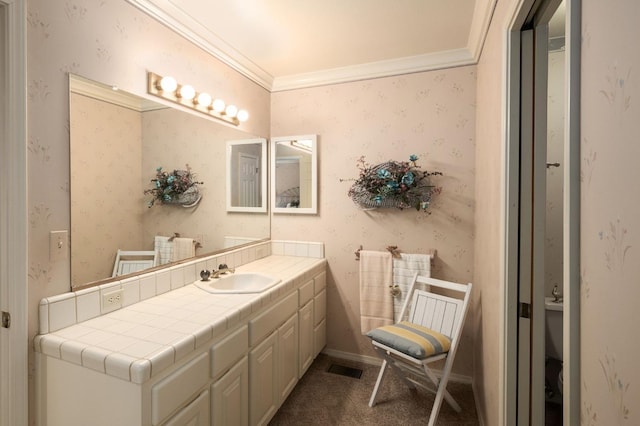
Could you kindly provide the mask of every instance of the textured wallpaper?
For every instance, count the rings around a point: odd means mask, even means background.
[[[581,277],[581,393],[583,425],[640,425],[640,372],[637,362],[640,345],[638,338],[638,302],[640,298],[640,199],[638,194],[640,147],[638,136],[640,132],[640,51],[632,41],[640,37],[637,19],[640,14],[640,3],[633,1],[598,2],[583,1],[581,101]]]
[[[117,249],[143,250],[143,214],[145,210],[141,175],[142,149],[141,141],[142,133],[141,113],[127,108],[81,95],[70,93],[71,169],[71,217],[72,221],[70,250],[72,262],[71,271],[73,285],[81,285],[111,276]]]
[[[327,323],[328,348],[349,353],[374,356],[368,339],[360,335],[358,269],[354,253],[360,245],[369,250],[384,250],[386,246],[397,245],[405,253],[423,253],[436,248],[437,256],[432,273],[435,277],[464,282],[471,282],[473,274],[475,163],[475,67],[465,67],[277,93],[272,94],[272,136],[285,136],[314,133],[319,135],[319,214],[315,216],[274,215],[272,222],[272,237],[278,239],[299,239],[303,234],[305,239],[324,241],[329,268],[328,282]],[[368,163],[376,164],[390,160],[406,161],[412,153],[419,157],[418,164],[426,170],[439,170],[445,175],[434,180],[444,189],[431,205],[430,214],[413,210],[382,209],[373,211],[361,211],[347,195],[351,182],[343,180],[358,178],[357,160],[363,155]],[[473,338],[468,324],[462,346],[456,357],[455,372],[471,375]]]

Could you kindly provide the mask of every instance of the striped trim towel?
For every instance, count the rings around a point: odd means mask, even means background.
[[[451,342],[450,338],[442,334],[425,327],[405,321],[396,324],[380,327],[366,334],[371,339],[417,359],[424,359],[430,356],[448,352],[450,348]]]
[[[390,252],[360,250],[359,270],[360,274],[360,302],[361,330],[362,334],[366,334],[370,330],[385,325],[393,324],[393,299],[390,288],[392,281],[392,256]]]
[[[157,235],[159,236],[155,236],[154,243],[154,248],[157,254],[158,259],[157,265],[162,265],[171,262],[172,258],[172,254],[173,244],[169,239],[170,237]]]
[[[421,276],[431,277],[431,263],[432,255],[428,254],[409,254],[401,253],[399,258],[393,258],[393,284],[398,286],[399,295],[393,298],[394,308],[394,313],[395,323],[403,319],[399,315],[409,291],[410,287],[413,282],[413,278],[416,273]],[[428,288],[417,287],[417,288],[428,291]]]

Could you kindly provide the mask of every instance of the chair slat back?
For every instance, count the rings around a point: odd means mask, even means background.
[[[463,300],[437,294],[420,290],[414,290],[414,294],[408,320],[413,323],[421,325],[431,329],[452,338],[456,330],[456,326],[461,319],[463,311]]]

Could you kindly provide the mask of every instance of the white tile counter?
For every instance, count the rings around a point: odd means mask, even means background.
[[[75,293],[73,298],[58,296],[46,299],[41,304],[41,327],[50,330],[35,337],[34,345],[36,352],[131,382],[141,384],[213,340],[250,318],[324,269],[326,261],[321,258],[271,255],[237,267],[235,272],[259,272],[279,278],[282,282],[262,293],[248,294],[211,294],[190,283],[174,288],[173,280],[162,284],[158,272],[155,278],[155,286],[163,285],[167,291],[143,300],[145,289],[145,275],[137,277],[136,286],[127,287],[125,283],[117,283],[125,292],[125,303],[131,299],[126,292],[133,292],[135,302],[117,310],[96,316],[91,313],[100,299],[102,289]],[[188,272],[179,272],[193,279],[193,270],[198,273],[204,263],[200,260],[189,267]],[[179,274],[172,268],[159,274]]]

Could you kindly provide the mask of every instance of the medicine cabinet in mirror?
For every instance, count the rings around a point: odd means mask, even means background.
[[[227,141],[226,150],[226,168],[227,172],[226,183],[226,198],[227,212],[254,212],[263,213],[267,211],[266,201],[267,185],[267,166],[266,139],[260,138],[256,139]]]
[[[317,214],[317,187],[318,183],[317,176],[317,135],[302,135],[298,136],[272,137],[271,152],[271,168],[272,172],[271,187],[271,203],[273,213],[300,214]]]

